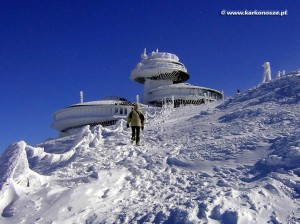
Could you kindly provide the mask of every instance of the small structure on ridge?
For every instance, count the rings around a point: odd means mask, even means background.
[[[262,83],[265,83],[267,81],[271,81],[271,70],[270,63],[268,62],[266,62],[261,66],[265,68],[264,69]]]

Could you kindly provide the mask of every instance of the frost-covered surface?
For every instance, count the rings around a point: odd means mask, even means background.
[[[179,58],[175,54],[164,52],[158,52],[158,49],[157,51],[147,55],[146,52],[146,48],[141,56],[142,59],[140,63],[139,62],[133,71],[132,71],[131,75],[131,79],[134,80],[138,81],[141,77],[142,79],[146,78],[150,78],[155,76],[159,76],[160,74],[176,72],[174,74],[174,78],[177,71],[182,71],[186,73],[188,71],[187,70],[184,65],[180,62],[179,63]],[[144,81],[141,82],[144,83]]]
[[[98,126],[92,128],[86,127],[67,137],[49,140],[35,147],[28,146],[25,142],[19,142],[8,148],[1,157],[0,172],[1,176],[0,207],[2,215],[0,223],[145,223],[296,223],[300,223],[300,75],[290,75],[258,86],[218,104],[209,104],[201,106],[191,106],[167,110],[153,118],[148,116],[147,124],[142,134],[142,146],[137,147],[129,143],[131,131],[125,127],[125,122],[121,121],[115,127],[105,128]]]

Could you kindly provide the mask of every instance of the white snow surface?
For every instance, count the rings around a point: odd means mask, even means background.
[[[110,127],[97,126],[93,127],[86,126],[65,137],[48,140],[36,146],[29,146],[23,141],[13,144],[2,154],[0,162],[0,223],[8,224],[23,223],[62,223],[66,224],[93,223],[220,223],[228,224],[241,223],[300,223],[300,74],[281,77],[253,88],[222,102],[208,104],[200,106],[187,106],[174,109],[166,108],[159,114],[152,116],[148,115],[145,129],[142,133],[142,146],[135,146],[130,143],[131,130],[126,128],[126,122],[122,119],[117,125]]]

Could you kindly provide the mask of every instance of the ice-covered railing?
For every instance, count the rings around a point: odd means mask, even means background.
[[[162,107],[158,109],[154,109],[153,111],[146,111],[144,112],[146,123],[147,124],[149,124],[149,121],[152,121],[156,119],[163,118],[163,117],[171,115],[172,113],[175,109],[173,104],[171,103],[167,103],[162,106]]]
[[[167,103],[160,108],[156,108],[150,107],[144,110],[143,111],[145,118],[146,125],[147,123],[148,125],[150,120],[151,121],[155,119],[162,118],[162,117],[171,115],[172,113],[175,109],[172,103]],[[121,119],[117,121],[115,125],[107,127],[102,127],[102,131],[103,130],[106,132],[115,133],[125,129],[127,122],[127,120],[123,119]]]
[[[104,135],[121,132],[126,128],[127,123],[127,119],[121,118],[115,124],[111,126],[103,127],[102,125],[98,125],[94,127],[92,127],[89,125],[87,125],[79,129],[74,129],[72,133],[72,131],[69,133],[77,134],[79,137],[80,140],[82,137],[80,133],[84,133],[88,130],[90,130],[94,133],[97,128],[97,131],[101,137],[101,133],[104,134]],[[160,108],[158,108],[150,107],[146,109],[143,110],[143,114],[144,112],[146,126],[153,124],[153,121],[158,120],[164,119],[165,116],[170,116],[173,110],[174,112],[174,108],[172,104],[167,104]]]
[[[148,55],[147,59],[165,60],[171,60],[177,62],[179,62],[179,57],[174,54],[165,52],[160,52],[156,51],[158,52],[152,52],[151,55]]]
[[[121,119],[117,121],[115,125],[106,127],[104,127],[100,126],[102,127],[101,130],[107,133],[116,133],[122,131],[124,129],[125,129],[127,122],[126,120],[122,119]]]
[[[163,108],[156,109],[158,108],[151,108],[147,109],[144,113],[146,121],[150,118],[151,120],[151,118],[155,118],[157,115],[161,113],[161,109]]]

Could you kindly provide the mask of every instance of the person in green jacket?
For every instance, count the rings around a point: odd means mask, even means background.
[[[136,145],[140,145],[140,130],[143,130],[144,128],[144,115],[140,110],[140,108],[138,104],[135,104],[134,108],[132,110],[129,114],[127,120],[127,127],[128,129],[130,125],[132,129],[132,139],[131,137],[132,142],[136,141]]]

